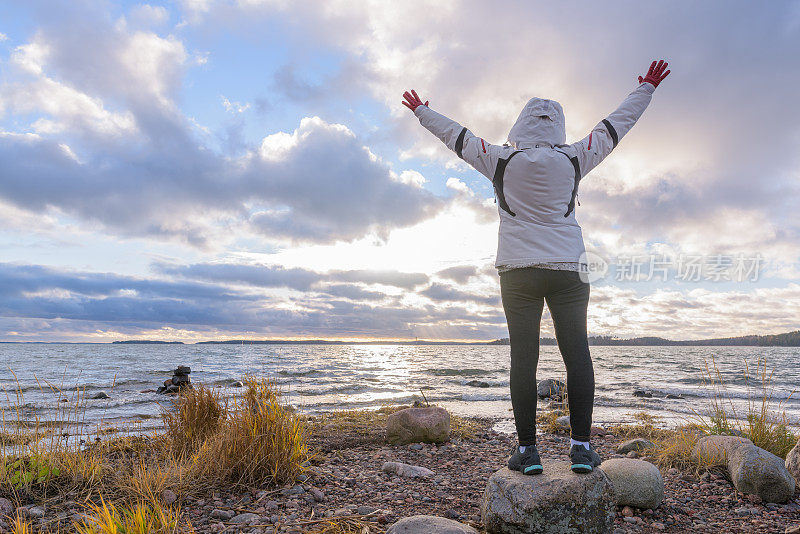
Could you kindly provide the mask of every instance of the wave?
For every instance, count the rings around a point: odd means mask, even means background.
[[[294,370],[284,370],[278,370],[276,374],[283,376],[295,377],[316,376],[324,376],[328,373],[315,369],[301,370],[294,371]]]
[[[498,373],[507,372],[507,368],[493,369],[465,368],[464,369],[446,368],[433,368],[429,369],[426,369],[422,372],[436,376],[485,376]]]

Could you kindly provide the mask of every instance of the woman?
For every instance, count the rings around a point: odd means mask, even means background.
[[[579,181],[608,155],[644,112],[656,88],[670,72],[667,63],[653,61],[646,76],[638,78],[640,84],[613,113],[596,125],[587,137],[572,145],[565,144],[565,120],[561,105],[555,101],[537,98],[529,100],[508,135],[508,145],[493,145],[475,136],[466,128],[429,108],[414,91],[404,93],[404,104],[414,112],[421,124],[442,141],[462,159],[493,181],[500,220],[496,266],[499,272],[502,301],[509,330],[511,354],[511,399],[519,442],[508,462],[509,468],[527,474],[540,474],[543,469],[536,446],[535,423],[537,396],[536,368],[538,363],[541,314],[545,300],[552,316],[558,346],[567,369],[567,390],[571,424],[570,457],[572,470],[579,473],[591,472],[602,461],[589,444],[594,392],[594,374],[587,341],[587,313],[589,286],[586,275],[585,252],[581,229],[575,218],[575,204]]]

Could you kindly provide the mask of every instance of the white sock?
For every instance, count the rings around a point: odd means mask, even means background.
[[[525,446],[519,445],[519,451],[520,453],[524,453],[527,447],[528,446]]]
[[[574,446],[575,445],[582,445],[586,450],[590,450],[590,443],[587,441],[577,441],[573,439],[570,439],[570,447]]]

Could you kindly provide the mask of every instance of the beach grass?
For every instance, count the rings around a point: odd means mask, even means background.
[[[53,497],[70,494],[72,501],[87,502],[88,520],[74,528],[87,533],[124,532],[189,532],[191,527],[177,521],[179,509],[163,502],[166,489],[172,491],[177,499],[218,489],[267,487],[292,482],[307,469],[309,457],[306,428],[302,419],[281,403],[281,391],[271,380],[245,377],[243,390],[224,402],[218,393],[202,385],[186,390],[163,408],[164,431],[144,435],[102,437],[96,429],[91,435],[75,416],[81,408],[59,406],[61,419],[56,418],[58,432],[44,432],[38,420],[22,419],[21,396],[16,397],[18,404],[5,411],[17,415],[15,420],[4,420],[2,431],[4,449],[0,461],[0,495],[11,499],[19,505],[49,502],[57,507]],[[29,528],[22,518],[15,517],[15,532]],[[73,400],[81,405],[83,397],[78,393]]]
[[[80,534],[171,534],[195,532],[189,522],[181,519],[179,509],[164,508],[157,504],[152,505],[140,504],[130,507],[119,507],[101,500],[100,504],[90,503],[82,521],[75,525],[75,530]]]
[[[753,372],[746,362],[743,376],[747,391],[747,401],[745,410],[737,408],[731,386],[725,382],[716,363],[713,359],[705,365],[704,386],[710,393],[706,407],[696,410],[680,424],[673,428],[665,428],[657,418],[646,412],[631,414],[637,422],[630,424],[613,425],[608,429],[621,439],[644,438],[655,443],[654,459],[661,467],[700,471],[719,467],[707,458],[699,457],[694,454],[696,444],[702,437],[712,435],[727,435],[740,436],[751,440],[753,444],[784,459],[788,453],[798,443],[798,436],[792,431],[784,407],[785,400],[777,400],[772,382],[772,375],[763,359],[758,361]]]

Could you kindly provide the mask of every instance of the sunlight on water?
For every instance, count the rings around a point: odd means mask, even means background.
[[[86,421],[90,423],[135,421],[145,430],[159,424],[160,403],[167,399],[149,391],[161,384],[178,364],[191,366],[191,380],[219,388],[227,395],[234,393],[231,385],[247,374],[271,377],[281,386],[289,403],[304,411],[378,407],[385,404],[410,403],[424,397],[457,413],[510,419],[509,370],[509,346],[305,345],[143,345],[76,344],[70,345],[0,344],[0,359],[16,373],[24,395],[21,407],[26,417],[53,418],[60,399],[75,393],[77,388],[86,389]],[[800,349],[751,347],[591,347],[596,377],[595,419],[598,423],[631,420],[630,413],[645,410],[673,424],[704,410],[712,390],[703,384],[706,363],[714,359],[726,384],[725,393],[742,412],[754,390],[745,383],[744,372],[747,362],[753,369],[759,358],[765,359],[772,374],[773,396],[782,402],[792,421],[800,421],[800,400],[794,390],[800,382]],[[565,379],[564,366],[556,346],[542,346],[537,377]],[[10,372],[0,377],[0,387],[7,391],[11,402],[17,384]],[[636,389],[651,390],[651,398],[633,397]],[[90,398],[104,390],[110,399]],[[684,398],[667,399],[668,394]]]

